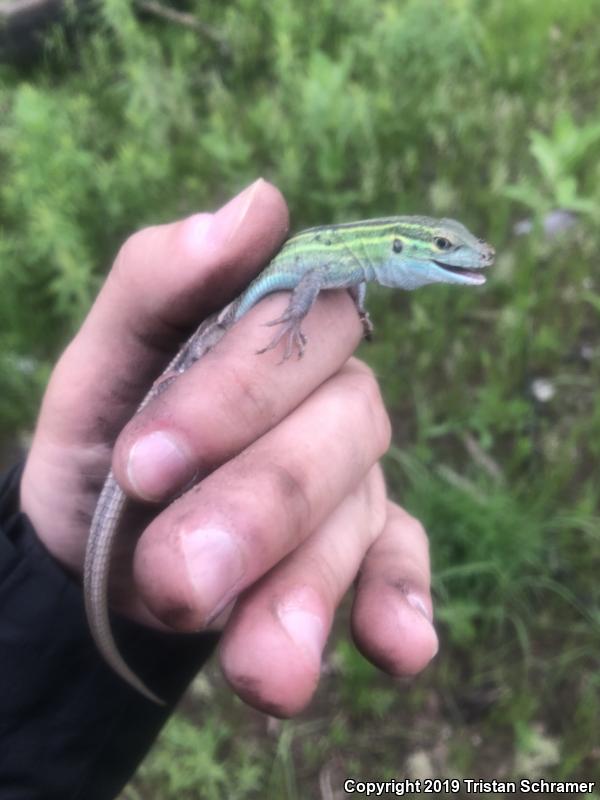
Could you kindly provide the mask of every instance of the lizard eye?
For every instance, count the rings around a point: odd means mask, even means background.
[[[448,250],[452,247],[452,243],[447,238],[443,237],[436,237],[434,240],[435,246],[440,250]]]
[[[394,239],[392,247],[394,253],[399,253],[402,251],[403,247],[403,243],[401,239]]]

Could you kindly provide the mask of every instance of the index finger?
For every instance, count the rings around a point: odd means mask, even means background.
[[[260,178],[215,214],[197,214],[175,223],[147,228],[133,235],[123,246],[95,303],[78,334],[63,355],[53,375],[42,412],[59,436],[68,441],[102,443],[115,437],[147,390],[153,379],[187,335],[206,315],[226,304],[272,256],[285,237],[288,225],[288,212],[282,196],[276,188]]]

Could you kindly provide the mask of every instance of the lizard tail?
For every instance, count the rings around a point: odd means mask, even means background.
[[[121,657],[111,631],[107,595],[111,552],[123,508],[126,502],[126,497],[118,485],[111,470],[107,478],[100,496],[92,522],[86,549],[84,568],[84,593],[86,613],[93,638],[102,656],[118,675],[147,698],[160,705],[165,705],[164,701],[156,695],[138,678]]]

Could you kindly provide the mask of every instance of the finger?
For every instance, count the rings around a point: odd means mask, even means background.
[[[160,514],[143,535],[136,551],[134,567],[137,585],[150,609],[162,620],[183,631],[202,628],[245,588],[254,582],[311,533],[361,479],[389,445],[390,427],[377,384],[367,367],[354,361],[325,383],[283,421],[237,457],[222,466]]]
[[[121,428],[145,393],[152,380],[193,326],[197,325],[206,314],[221,307],[236,294],[265,263],[282,242],[288,223],[286,206],[278,190],[260,179],[214,214],[197,214],[180,222],[148,228],[133,235],[123,246],[95,303],[78,334],[62,357],[54,373],[44,407],[44,424],[56,434],[77,441],[104,442]]]
[[[281,363],[278,351],[256,356],[265,338],[264,322],[278,314],[287,299],[281,296],[268,298],[240,320],[219,344],[182,375],[126,426],[116,443],[112,466],[119,482],[129,494],[147,500],[167,499],[194,480],[204,477],[276,425],[325,380],[344,364],[360,340],[361,326],[353,304],[346,292],[327,292],[321,297],[304,322],[309,345],[305,357]]]
[[[389,502],[386,526],[369,551],[359,574],[352,614],[353,637],[364,655],[388,673],[399,676],[411,676],[422,670],[437,653],[438,641],[432,622],[432,603],[430,591],[430,574],[428,540],[420,523],[395,504]]]
[[[354,579],[366,551],[383,527],[386,513],[385,487],[379,466],[374,466],[358,488],[347,496],[310,538],[240,598],[227,625],[220,649],[220,660],[226,678],[241,698],[262,711],[281,717],[296,715],[308,703],[316,688],[320,673],[322,652],[339,602]]]

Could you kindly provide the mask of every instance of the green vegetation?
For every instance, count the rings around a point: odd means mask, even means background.
[[[51,36],[43,63],[20,73],[3,67],[0,83],[0,430],[29,429],[53,358],[83,317],[119,243],[134,229],[215,205],[260,174],[276,182],[289,200],[294,227],[390,213],[426,213],[457,217],[494,243],[500,256],[486,290],[466,292],[440,287],[411,295],[373,291],[370,303],[378,340],[361,353],[378,371],[395,424],[395,444],[386,462],[395,496],[426,524],[431,536],[441,654],[424,676],[400,687],[375,671],[338,635],[316,701],[301,719],[276,727],[231,698],[211,672],[211,701],[193,696],[124,796],[172,798],[319,797],[319,783],[339,789],[342,775],[402,777],[406,772],[508,778],[520,773],[589,780],[600,774],[600,524],[600,400],[600,111],[597,104],[600,2],[551,0],[400,0],[396,2],[259,0],[188,2],[189,9],[210,28],[210,36],[152,17],[136,19],[121,0],[104,0],[94,21],[69,47],[60,32]],[[557,207],[577,212],[577,224],[555,237],[544,231],[543,216]],[[530,234],[516,237],[512,225],[527,216],[534,222]]]

